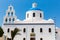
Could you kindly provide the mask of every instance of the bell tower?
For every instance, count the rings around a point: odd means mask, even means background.
[[[15,11],[12,5],[10,5],[9,7],[8,5],[8,10],[6,12],[6,16],[4,18],[4,23],[14,23],[14,22],[16,19],[17,18],[15,14]]]

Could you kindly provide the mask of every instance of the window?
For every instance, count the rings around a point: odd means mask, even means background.
[[[7,18],[6,17],[5,22],[7,22]]]
[[[33,17],[35,17],[35,13],[33,13]]]
[[[12,10],[12,7],[10,7],[10,10]]]
[[[40,32],[42,32],[42,28],[40,28]]]
[[[11,18],[9,18],[9,21],[11,21]]]
[[[23,40],[26,40],[24,37]]]
[[[56,31],[55,33],[57,34],[59,32]]]
[[[23,32],[26,32],[26,29],[24,27]]]
[[[40,40],[43,40],[41,37]]]
[[[10,12],[8,12],[8,16],[10,16]]]
[[[14,17],[12,20],[13,21],[15,21]]]
[[[13,12],[11,12],[11,16],[13,16]]]
[[[34,28],[32,28],[32,32],[34,32]]]
[[[29,14],[27,14],[27,18],[29,18]]]
[[[9,33],[10,29],[8,28],[7,32]]]
[[[51,28],[49,28],[49,32],[51,32]]]
[[[40,17],[41,19],[42,15],[40,12]]]

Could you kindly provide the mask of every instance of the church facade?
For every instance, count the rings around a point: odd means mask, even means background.
[[[2,27],[4,31],[4,36],[5,40],[7,40],[8,37],[9,39],[10,40],[11,40],[11,31],[15,29],[16,28],[20,29],[21,31],[18,32],[14,38],[14,40],[56,40],[56,35],[55,31],[56,31],[54,20],[52,19],[45,20],[44,17],[44,12],[42,10],[38,8],[37,3],[33,3],[32,6],[32,8],[29,8],[31,9],[26,12],[26,19],[25,19],[22,21],[16,18],[18,17],[15,15],[15,11],[12,5],[9,6],[7,12],[6,10],[6,14],[3,21]]]

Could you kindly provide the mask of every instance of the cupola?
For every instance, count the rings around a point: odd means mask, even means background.
[[[32,9],[31,7],[26,13],[26,20],[40,20],[44,18],[43,13],[43,12],[39,7],[38,9],[37,3],[34,2],[32,5]]]

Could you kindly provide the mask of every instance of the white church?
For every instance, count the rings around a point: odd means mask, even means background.
[[[45,20],[44,17],[44,12],[40,9],[38,8],[37,3],[33,3],[32,6],[33,7],[29,9],[31,10],[26,11],[26,19],[25,19],[22,21],[16,18],[18,17],[15,15],[15,11],[12,5],[8,6],[8,10],[6,10],[6,16],[5,14],[3,22],[2,27],[4,31],[4,40],[8,40],[6,39],[9,38],[9,40],[11,40],[11,31],[15,29],[16,28],[20,29],[22,31],[17,32],[20,34],[16,34],[16,37],[15,35],[14,40],[57,40],[56,35],[56,29],[54,20],[52,19]],[[58,38],[58,40],[59,40],[59,39]]]

